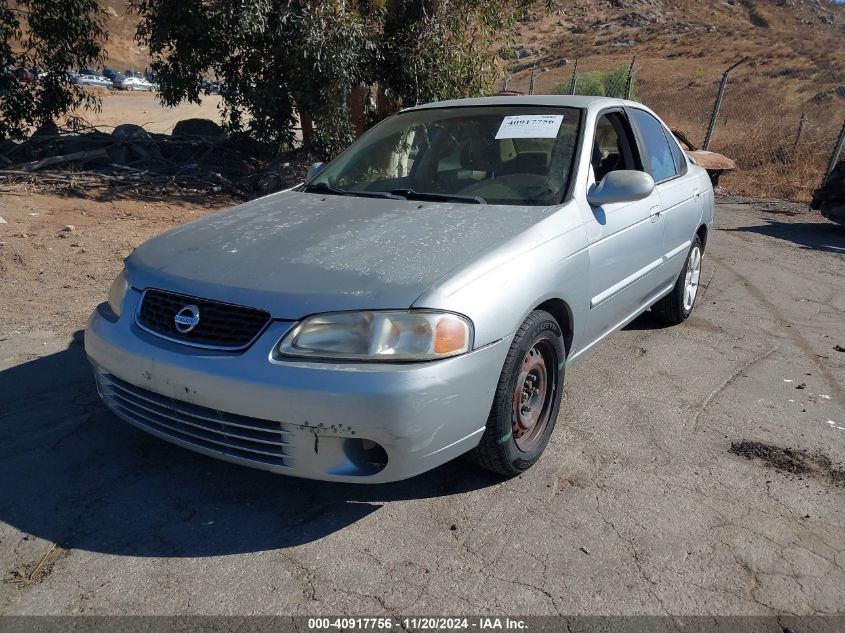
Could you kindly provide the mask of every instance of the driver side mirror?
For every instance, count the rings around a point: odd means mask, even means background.
[[[311,180],[314,178],[325,168],[326,164],[325,162],[317,162],[310,166],[308,169],[306,177],[306,182]]]
[[[629,170],[610,171],[598,184],[592,184],[587,193],[587,202],[593,207],[600,207],[610,203],[631,202],[646,198],[653,192],[655,185],[653,178],[648,174],[639,171]]]

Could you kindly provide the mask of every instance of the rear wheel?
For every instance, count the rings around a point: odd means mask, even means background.
[[[680,324],[690,316],[695,306],[699,291],[703,248],[700,238],[696,235],[691,246],[683,269],[680,274],[672,291],[665,297],[652,306],[652,312],[662,320],[670,324]]]
[[[506,476],[515,476],[531,467],[539,458],[546,446],[554,428],[561,401],[565,350],[559,325],[549,313],[537,310],[531,313],[514,337],[501,374],[485,432],[479,444],[469,455],[472,460],[483,467]]]

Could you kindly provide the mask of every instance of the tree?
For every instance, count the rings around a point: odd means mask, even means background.
[[[388,3],[384,16],[382,45],[384,53],[379,60],[378,76],[402,104],[415,104],[428,101],[481,95],[489,92],[498,73],[496,66],[497,58],[492,52],[503,37],[507,40],[517,19],[524,14],[526,3],[476,0],[425,0],[418,2],[396,0]]]
[[[104,14],[96,0],[19,0],[0,7],[0,138],[23,137],[32,129],[80,107],[97,108],[100,100],[80,86],[71,84],[65,70],[100,64],[103,59],[102,44],[106,36],[103,28]]]
[[[298,122],[302,124],[304,142],[328,156],[346,146],[363,126],[359,120],[369,95],[379,103],[374,119],[397,107],[429,100],[484,94],[495,79],[496,42],[507,37],[528,0],[179,0],[132,0],[141,18],[137,39],[150,47],[153,69],[159,76],[164,104],[201,100],[200,80],[210,74],[222,80],[223,116],[230,130],[248,129],[254,136],[289,148]]]

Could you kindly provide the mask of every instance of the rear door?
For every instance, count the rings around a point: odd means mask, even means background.
[[[686,157],[671,133],[659,120],[647,111],[636,108],[628,108],[629,114],[637,132],[644,167],[654,178],[661,203],[661,222],[664,227],[664,242],[662,254],[665,264],[661,269],[662,283],[672,283],[681,270],[702,214],[703,204],[703,191],[698,177],[691,173]]]

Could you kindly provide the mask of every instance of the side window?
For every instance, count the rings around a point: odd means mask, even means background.
[[[647,112],[636,109],[630,109],[631,115],[640,133],[644,147],[642,147],[643,159],[645,170],[652,175],[656,183],[676,176],[677,172],[669,143],[664,133],[662,124],[655,118]]]
[[[596,182],[601,181],[604,176],[613,171],[620,170],[637,169],[631,147],[631,138],[627,122],[618,111],[600,115],[596,125],[592,154],[592,163]]]
[[[670,146],[677,172],[682,175],[687,172],[687,164],[685,155],[679,144],[672,133],[664,129],[664,133],[665,133]]]

